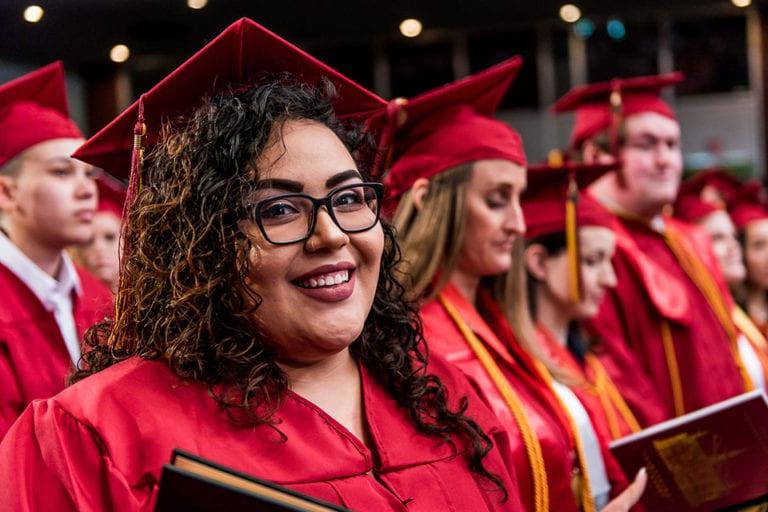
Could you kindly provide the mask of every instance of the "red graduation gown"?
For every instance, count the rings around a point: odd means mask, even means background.
[[[515,342],[502,341],[511,338],[512,334],[505,321],[495,315],[494,329],[463,296],[456,287],[449,283],[441,293],[458,311],[463,319],[492,354],[497,364],[521,400],[528,420],[540,443],[547,475],[550,509],[563,512],[579,510],[571,485],[573,471],[576,466],[575,446],[568,422],[553,393],[533,369],[533,363]],[[522,436],[506,402],[452,319],[438,300],[432,300],[423,305],[420,311],[425,337],[432,353],[436,353],[455,365],[467,375],[498,417],[503,427],[507,429],[512,447],[511,462],[518,480],[525,510],[533,510],[533,480]],[[612,486],[612,494],[626,486],[626,479],[618,465],[607,453],[606,467]],[[500,333],[502,321],[507,327],[504,333]]]
[[[0,295],[2,302],[0,309],[0,439],[31,400],[42,398],[49,398],[64,389],[66,376],[72,367],[71,359],[53,313],[46,310],[31,290],[8,268],[0,263]],[[74,295],[73,314],[78,335],[82,337],[86,329],[112,312],[112,295],[102,283],[82,269],[77,269],[83,292],[81,296]]]
[[[417,433],[404,410],[361,368],[364,411],[374,447],[373,451],[317,406],[291,391],[287,392],[276,416],[285,441],[269,426],[246,428],[233,426],[202,384],[183,382],[162,362],[132,358],[85,379],[51,399],[33,402],[7,434],[0,446],[0,509],[19,511],[153,511],[162,465],[168,462],[173,448],[181,448],[221,464],[358,511],[521,510],[516,483],[507,470],[499,449],[507,447],[504,433],[459,373],[437,360],[431,361],[428,370],[444,379],[453,403],[461,396],[471,395],[469,413],[492,434],[497,445],[484,459],[487,468],[502,478],[511,498],[502,505],[498,491],[489,491],[493,484],[470,472],[462,456],[454,457],[447,443]]]
[[[614,230],[617,234],[617,250],[613,260],[618,286],[608,292],[598,316],[585,325],[603,342],[597,349],[600,359],[642,425],[651,425],[675,415],[675,390],[682,395],[683,409],[688,412],[731,397],[745,390],[743,378],[733,356],[730,339],[706,298],[685,271],[661,234],[641,222],[617,218]],[[693,227],[672,219],[664,220],[684,236],[693,252],[710,271],[727,304],[731,301],[707,241]],[[672,342],[666,351],[662,326],[667,322]],[[678,367],[679,379],[674,378],[674,361]]]

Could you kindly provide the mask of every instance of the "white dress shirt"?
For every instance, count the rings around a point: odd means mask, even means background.
[[[752,382],[755,389],[765,389],[765,378],[761,362],[754,348],[742,333],[737,340],[738,351],[744,366]]]
[[[62,254],[63,259],[57,280],[46,273],[30,259],[0,231],[0,264],[4,265],[12,272],[29,288],[42,304],[46,310],[53,313],[71,359],[76,365],[80,357],[80,343],[75,324],[73,313],[73,290],[78,296],[82,294],[82,289],[79,277],[73,263],[66,253]]]

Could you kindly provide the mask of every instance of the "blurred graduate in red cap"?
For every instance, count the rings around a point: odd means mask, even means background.
[[[642,425],[652,424],[666,417],[683,414],[736,395],[753,387],[737,346],[738,331],[731,318],[732,301],[712,252],[706,234],[670,217],[664,210],[675,200],[682,175],[683,163],[680,141],[680,126],[671,108],[660,96],[661,90],[682,80],[681,73],[618,80],[575,88],[553,106],[556,112],[574,111],[575,119],[571,139],[572,148],[586,163],[620,161],[620,167],[597,181],[590,189],[595,198],[616,215],[617,250],[613,260],[618,286],[609,291],[598,316],[588,325],[603,342],[602,361]],[[664,409],[650,413],[643,403],[649,391],[659,397]]]
[[[737,286],[743,282],[746,274],[736,228],[728,211],[742,185],[741,181],[723,169],[708,169],[698,172],[681,184],[674,206],[674,215],[684,221],[701,226],[710,236],[713,251],[719,263],[723,278],[730,287]]]
[[[106,288],[94,278],[74,265],[64,250],[68,246],[85,242],[91,238],[98,194],[95,179],[100,171],[69,156],[83,141],[83,134],[69,117],[62,63],[54,63],[0,86],[0,204],[0,292],[3,298],[0,318],[0,439],[31,400],[50,397],[64,388],[66,376],[81,355],[80,341],[85,330],[111,311],[111,297]]]
[[[756,180],[744,184],[734,196],[729,206],[729,211],[737,230],[742,246],[746,275],[740,288],[735,294],[745,311],[764,335],[768,335],[768,208],[765,201],[765,191],[761,183]]]
[[[97,180],[99,196],[98,206],[93,218],[93,235],[87,243],[73,247],[71,252],[75,260],[104,283],[114,295],[118,289],[119,266],[119,247],[123,210],[127,189],[121,182],[104,173]]]
[[[606,439],[616,439],[640,430],[640,424],[594,352],[600,351],[600,340],[593,340],[583,331],[582,322],[595,317],[598,313],[606,292],[617,285],[611,261],[615,248],[615,235],[612,228],[614,216],[588,195],[579,193],[606,172],[615,169],[614,164],[587,164],[563,162],[561,154],[555,153],[553,161],[547,164],[529,167],[528,187],[523,197],[523,209],[527,226],[524,260],[528,281],[528,302],[538,335],[536,341],[544,353],[542,360],[559,383],[561,393],[563,384],[567,385],[585,406],[598,432]],[[647,405],[652,409],[656,407],[650,395]]]
[[[409,99],[390,101],[381,149],[391,209],[395,209],[394,221],[403,251],[403,280],[412,299],[421,301],[420,314],[430,352],[443,356],[469,376],[509,433],[514,466],[526,510],[597,510],[618,487],[610,488],[604,472],[590,466],[592,451],[585,451],[574,415],[559,399],[548,375],[518,343],[520,336],[526,336],[524,291],[513,283],[514,256],[526,230],[519,199],[526,186],[526,158],[520,135],[510,126],[492,117],[523,63],[518,56],[476,74]],[[642,476],[635,487],[605,510],[625,510],[637,500],[644,484]],[[603,479],[590,480],[599,473]]]
[[[404,300],[393,273],[398,255],[391,226],[379,221],[382,185],[366,181],[372,152],[360,123],[387,105],[380,98],[248,19],[236,22],[147,93],[77,151],[76,156],[120,176],[131,170],[124,230],[124,249],[115,319],[89,332],[85,367],[73,385],[52,399],[34,402],[18,420],[0,446],[0,508],[12,510],[153,510],[161,470],[175,447],[353,510],[521,510],[516,484],[502,457],[506,435],[460,372],[435,358],[427,359],[415,312]]]
[[[748,279],[739,232],[728,209],[735,208],[740,222],[744,222],[744,215],[750,207],[745,205],[752,202],[751,190],[755,188],[755,183],[745,185],[736,177],[722,169],[708,169],[697,173],[682,184],[674,207],[675,216],[699,226],[709,235],[714,255],[719,265],[723,278],[735,299],[732,311],[733,321],[740,333],[738,340],[739,353],[752,382],[755,387],[765,389],[768,372],[768,343],[763,332],[742,308],[747,305],[748,290],[753,286]],[[752,261],[767,260],[761,250],[763,244],[757,243],[758,250],[752,252]],[[768,219],[764,209],[758,204],[758,219]],[[758,302],[764,306],[765,286],[762,294],[758,293]]]

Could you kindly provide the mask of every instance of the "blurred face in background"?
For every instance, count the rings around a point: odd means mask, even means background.
[[[581,226],[579,230],[579,258],[581,285],[581,299],[578,303],[572,300],[569,289],[569,269],[567,252],[564,248],[555,254],[548,254],[543,245],[533,244],[526,250],[526,263],[528,271],[538,282],[537,297],[541,308],[541,301],[548,301],[552,307],[572,320],[584,320],[594,317],[598,313],[606,292],[616,286],[616,277],[611,261],[615,248],[615,235],[611,229],[598,226]]]
[[[121,225],[121,219],[112,212],[104,211],[97,211],[94,216],[92,224],[93,236],[89,242],[76,249],[80,259],[85,268],[108,286],[113,293],[117,291],[119,268],[119,244]]]
[[[737,237],[736,229],[728,213],[724,211],[716,211],[706,216],[699,223],[707,232],[710,236],[714,253],[717,258],[724,277],[728,285],[732,286],[742,283],[746,276],[746,270],[742,254],[742,249]]]
[[[680,127],[677,121],[653,112],[646,112],[628,117],[624,122],[625,140],[620,152],[620,156],[623,162],[622,174],[624,181],[624,193],[627,204],[631,206],[632,210],[642,214],[653,212],[657,213],[667,204],[671,203],[675,200],[683,171],[683,161],[680,140]]]
[[[627,117],[622,125],[624,139],[618,155],[622,163],[620,171],[612,172],[597,180],[590,188],[601,201],[607,200],[624,210],[648,218],[659,214],[665,205],[671,204],[675,200],[683,172],[683,161],[680,137],[680,126],[677,121],[653,112],[644,112]],[[614,159],[594,141],[586,141],[583,156],[586,163],[610,163]]]
[[[752,287],[760,289],[768,289],[768,219],[752,221],[746,227],[744,233],[744,259],[747,271],[747,282]]]

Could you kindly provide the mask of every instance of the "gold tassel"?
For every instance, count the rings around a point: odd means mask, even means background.
[[[578,241],[577,220],[578,189],[574,177],[570,176],[569,180],[567,197],[565,207],[565,220],[566,246],[568,265],[569,295],[572,302],[578,304],[581,300],[581,288]]]

